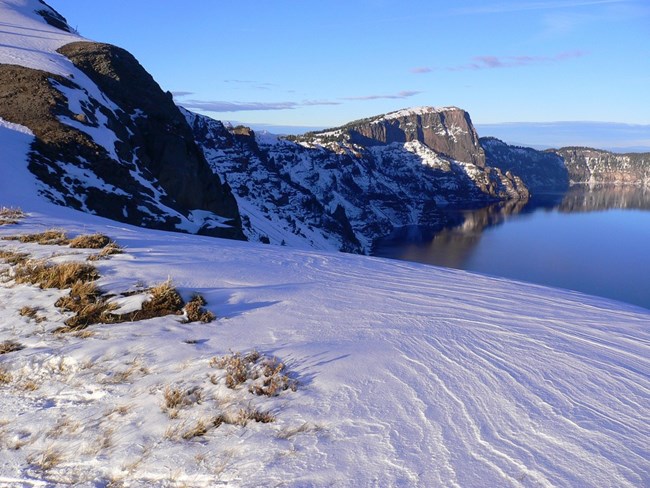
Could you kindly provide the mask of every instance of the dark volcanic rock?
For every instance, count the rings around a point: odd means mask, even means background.
[[[485,152],[487,166],[498,168],[503,172],[517,175],[531,192],[565,191],[569,185],[569,174],[565,166],[563,158],[557,154],[528,148],[509,145],[498,139],[490,137],[480,138],[480,142]]]
[[[39,2],[43,7],[35,12],[38,14],[50,25],[66,32],[75,32],[68,24],[66,19],[43,0],[39,0]]]
[[[419,139],[404,140],[401,136],[385,136],[382,141],[374,139],[364,146],[354,136],[363,125],[357,122],[341,128],[285,139],[255,133],[249,129],[240,127],[228,129],[220,122],[185,111],[186,116],[215,173],[228,175],[228,181],[241,204],[245,232],[250,239],[330,249],[338,249],[354,252],[369,252],[375,239],[390,233],[396,228],[408,225],[437,226],[441,215],[438,207],[453,205],[470,205],[506,199],[526,199],[529,193],[519,178],[499,170],[453,159],[434,150]],[[456,141],[462,140],[468,150],[472,136],[464,136],[453,124],[447,127],[448,132],[455,132]],[[450,134],[451,142],[446,143],[447,151],[459,155],[462,151],[453,149],[453,138]],[[413,119],[417,124],[429,119],[421,114]],[[475,134],[471,125],[467,133]],[[421,134],[430,129],[422,127]]]
[[[36,137],[30,157],[29,169],[45,184],[41,191],[54,202],[121,221],[154,228],[184,230],[222,237],[243,238],[237,204],[229,189],[210,169],[202,153],[197,147],[190,129],[169,95],[164,93],[151,77],[128,52],[110,45],[77,41],[60,49],[89,79],[68,78],[18,66],[0,65],[0,117],[30,128]]]
[[[349,132],[352,142],[362,145],[400,143],[417,140],[436,152],[442,155],[455,160],[473,164],[479,167],[485,167],[485,159],[479,139],[468,113],[461,109],[454,107],[438,108],[426,107],[396,111],[382,116],[353,122],[342,128]]]

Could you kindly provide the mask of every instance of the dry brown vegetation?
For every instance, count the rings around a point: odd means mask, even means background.
[[[0,355],[1,355],[21,350],[25,348],[25,346],[17,342],[11,340],[7,340],[0,343]]]
[[[216,317],[212,312],[203,308],[207,303],[201,295],[194,295],[190,301],[185,305],[183,309],[187,317],[186,322],[197,322],[208,323],[213,321]]]
[[[14,272],[14,278],[17,283],[22,283],[35,284],[42,288],[55,288],[62,289],[69,288],[77,282],[80,281],[84,282],[93,281],[99,278],[99,274],[95,267],[85,263],[69,262],[54,264],[39,260],[25,262],[16,266]]]
[[[20,220],[24,218],[25,216],[24,212],[20,208],[4,207],[0,207],[0,226],[17,224]]]
[[[19,311],[19,315],[26,317],[33,320],[37,323],[40,323],[46,320],[46,318],[38,314],[38,308],[29,306],[23,306]]]
[[[69,246],[72,248],[99,249],[106,247],[111,241],[106,235],[100,233],[91,234],[81,235],[76,237],[69,242]]]
[[[112,255],[121,254],[124,252],[122,247],[113,241],[111,241],[104,247],[103,247],[99,253],[89,256],[88,260],[92,261],[107,258]]]
[[[183,389],[179,387],[175,387],[167,386],[163,392],[163,399],[162,410],[167,413],[172,418],[176,418],[179,409],[198,403],[201,403],[203,399],[203,390],[199,387],[193,387],[189,389]]]
[[[13,379],[13,377],[9,371],[4,365],[0,365],[0,385],[5,384],[10,384]]]
[[[113,317],[109,315],[116,307],[114,304],[108,303],[106,298],[92,281],[83,281],[79,280],[72,285],[69,295],[61,298],[54,305],[66,311],[74,312],[76,314],[64,322],[68,329],[56,329],[60,332],[65,331],[79,331],[91,325],[99,323],[114,323]]]
[[[42,245],[66,245],[70,243],[70,241],[64,231],[57,229],[51,229],[40,233],[28,234],[4,237],[3,240],[16,240],[22,243],[36,243]]]
[[[210,362],[210,366],[220,369],[224,369],[226,373],[225,380],[227,387],[233,389],[249,381],[249,391],[256,395],[275,396],[288,389],[295,391],[297,387],[297,383],[285,374],[285,365],[275,358],[263,356],[255,350],[245,355],[234,353],[217,358],[213,358]]]
[[[0,250],[0,259],[1,259],[11,266],[12,266],[26,262],[30,254],[12,251]]]

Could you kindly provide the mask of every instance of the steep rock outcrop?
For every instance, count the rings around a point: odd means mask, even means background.
[[[130,53],[114,46],[89,42],[75,42],[58,49],[81,71],[67,77],[21,66],[0,64],[0,118],[29,127],[36,137],[30,156],[29,168],[42,183],[41,193],[54,202],[121,221],[154,228],[195,232],[221,237],[244,238],[236,202],[230,191],[210,169],[202,153],[197,147],[187,123],[171,100]]]
[[[589,183],[593,184],[604,183],[633,184],[650,186],[650,153],[639,153],[619,154],[597,149],[580,147],[568,147],[549,151],[558,155],[564,159],[571,182],[576,183]]]
[[[215,173],[226,175],[242,211],[245,232],[250,239],[314,247],[369,253],[374,239],[388,234],[398,227],[409,225],[437,226],[440,219],[439,206],[464,205],[514,198],[527,198],[528,192],[520,179],[513,175],[506,175],[500,170],[450,158],[435,151],[417,138],[402,143],[389,138],[384,141],[374,140],[368,146],[353,142],[357,123],[342,128],[285,139],[256,133],[246,128],[227,128],[219,122],[188,112],[184,112]]]
[[[517,175],[531,192],[565,191],[569,186],[569,173],[561,156],[552,152],[535,150],[531,148],[509,145],[498,139],[491,137],[484,137],[479,140],[485,152],[487,166],[498,168],[503,172]]]
[[[485,158],[478,136],[468,113],[461,109],[454,107],[437,108],[433,107],[420,107],[418,108],[406,109],[375,117],[352,122],[342,127],[326,131],[329,133],[339,131],[348,133],[350,142],[366,146],[378,144],[404,143],[414,141],[418,141],[437,153],[451,159],[473,164],[480,168],[485,167]]]

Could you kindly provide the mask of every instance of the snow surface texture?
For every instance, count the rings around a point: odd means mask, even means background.
[[[583,295],[420,265],[342,254],[329,254],[116,226],[99,218],[52,208],[59,214],[34,214],[16,226],[3,226],[2,235],[65,227],[71,234],[104,231],[128,250],[99,265],[101,289],[114,293],[155,284],[170,277],[186,297],[198,290],[220,319],[210,324],[183,324],[174,316],[118,325],[92,325],[90,338],[51,333],[65,317],[52,305],[63,292],[7,283],[0,286],[0,341],[14,340],[27,348],[0,356],[0,365],[13,379],[0,387],[0,484],[21,480],[93,483],[128,479],[135,486],[160,485],[213,486],[220,481],[238,486],[647,486],[650,480],[648,415],[650,316],[646,311]],[[221,426],[198,438],[185,440],[178,434],[235,403],[246,393],[210,383],[210,359],[234,351],[248,352],[254,349],[285,361],[299,387],[273,398],[243,400],[276,416],[275,423]],[[203,403],[183,408],[176,419],[163,412],[163,393],[168,386],[203,390]],[[57,254],[56,260],[83,259],[89,251],[0,241],[0,249],[26,251],[39,258]],[[47,319],[39,324],[17,313],[26,304]],[[40,468],[49,455],[58,461],[49,469]]]
[[[182,324],[177,316],[120,324],[92,326],[82,335],[52,333],[67,316],[53,305],[64,292],[5,282],[0,285],[0,343],[13,340],[26,348],[0,355],[0,486],[44,486],[51,482],[99,486],[122,482],[129,486],[438,486],[647,486],[650,482],[650,405],[649,314],[646,310],[584,295],[422,265],[351,255],[305,251],[134,228],[49,204],[36,196],[35,184],[26,168],[26,153],[31,136],[19,127],[4,123],[0,128],[0,172],[17,176],[11,187],[1,187],[0,206],[22,206],[30,215],[19,224],[0,227],[0,236],[61,228],[72,234],[102,232],[117,240],[128,252],[98,263],[100,288],[109,294],[141,289],[171,278],[187,300],[194,291],[202,294],[218,320],[209,324]],[[255,351],[282,359],[299,386],[272,398],[251,396],[246,388],[228,389],[210,361],[231,351]],[[199,436],[185,439],[187,432],[220,413],[251,407],[274,415],[275,422],[218,426]],[[0,247],[58,261],[84,260],[89,251],[0,240]],[[169,387],[193,393],[175,417],[164,411],[164,395]],[[19,314],[23,306],[34,307],[41,322]]]

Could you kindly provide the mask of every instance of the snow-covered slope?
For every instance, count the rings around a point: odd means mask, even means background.
[[[173,316],[141,322],[92,326],[82,335],[52,333],[66,316],[52,305],[63,292],[4,282],[0,287],[0,341],[16,341],[26,349],[0,355],[0,368],[12,378],[0,387],[0,483],[78,482],[86,486],[104,486],[109,481],[123,481],[128,486],[214,486],[222,482],[235,486],[644,486],[650,483],[649,424],[650,407],[649,312],[577,294],[419,265],[341,254],[321,253],[125,227],[82,214],[58,215],[35,213],[18,225],[1,227],[2,236],[62,227],[72,234],[102,231],[117,240],[128,252],[99,264],[101,289],[115,293],[172,279],[186,297],[199,291],[220,319],[210,324],[182,324]],[[246,388],[228,390],[210,360],[233,351],[246,353],[252,350],[281,358],[299,385],[272,398],[247,397]],[[271,411],[275,422],[220,426],[194,438],[183,439],[192,428],[240,405]],[[56,246],[18,245],[13,241],[0,241],[0,250],[14,249],[60,260],[85,258],[86,253]],[[201,391],[201,402],[183,407],[173,419],[164,410],[166,388]],[[38,323],[19,314],[23,306],[35,307],[46,320]]]
[[[184,119],[173,103],[171,95],[164,92],[131,54],[117,47],[88,41],[71,32],[64,18],[44,3],[36,0],[3,0],[0,4],[0,118],[29,128],[35,137],[31,145],[29,170],[41,181],[39,191],[42,196],[56,203],[138,225],[237,238],[243,238],[236,203],[228,189],[209,168]]]
[[[35,178],[26,170],[30,135],[24,129],[4,123],[0,129],[4,151],[0,154],[0,172],[16,176],[0,189],[0,206],[22,206],[31,213],[17,224],[0,226],[0,235],[7,236],[60,228],[72,235],[103,231],[126,249],[126,253],[96,262],[100,290],[115,295],[142,289],[170,278],[186,299],[198,291],[218,318],[215,322],[183,324],[177,315],[119,324],[96,324],[78,333],[54,333],[70,315],[54,305],[67,292],[14,283],[11,270],[0,284],[0,435],[0,486],[47,486],[55,484],[149,486],[531,486],[641,487],[650,484],[650,396],[650,314],[646,310],[574,293],[420,265],[345,254],[317,252],[135,228],[50,204],[37,198]],[[254,351],[283,361],[296,388],[271,397],[252,395],[246,385],[228,389],[219,357]],[[92,251],[0,240],[0,252],[21,252],[57,262],[84,260]],[[272,415],[273,422],[240,421],[252,412]],[[167,406],[174,391],[183,398],[177,408]],[[137,308],[128,293],[118,303]]]

